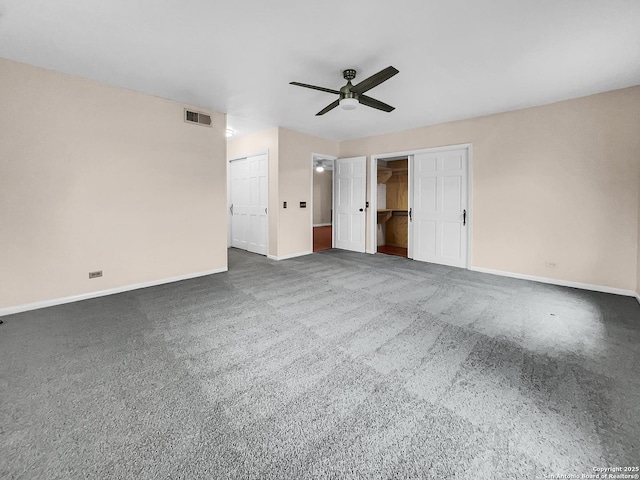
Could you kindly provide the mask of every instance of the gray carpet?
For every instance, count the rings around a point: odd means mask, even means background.
[[[593,473],[593,468],[639,465],[640,449],[640,306],[635,299],[515,280],[381,255],[367,255],[333,250],[282,262],[230,249],[230,272],[6,317],[0,328],[0,477],[4,479],[97,478],[248,478],[263,479],[339,478],[528,479]]]

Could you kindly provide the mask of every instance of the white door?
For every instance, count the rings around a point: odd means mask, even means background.
[[[267,220],[268,190],[268,156],[265,154],[232,161],[230,165],[231,177],[231,204],[230,208],[231,220],[231,245],[255,253],[267,255],[267,246],[268,224]]]
[[[460,267],[467,267],[468,191],[468,150],[464,148],[453,150],[414,154],[413,176],[412,231],[412,253],[415,260]]]
[[[247,250],[249,232],[248,203],[249,186],[248,167],[247,159],[241,159],[230,162],[231,192],[230,196],[231,234],[231,246],[242,249]]]
[[[334,166],[334,247],[359,252],[365,252],[365,216],[366,194],[366,157],[354,157],[356,158],[336,159]]]

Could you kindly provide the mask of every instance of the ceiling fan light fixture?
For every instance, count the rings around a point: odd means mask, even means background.
[[[324,170],[324,165],[321,163],[317,163],[316,167],[315,168],[316,172],[323,172]]]
[[[235,132],[234,131],[234,130],[230,128],[226,128],[225,135],[228,138],[233,136]]]
[[[395,109],[391,106],[364,94],[373,88],[388,80],[399,72],[396,68],[390,66],[354,85],[350,82],[356,78],[356,71],[352,69],[343,70],[343,77],[348,83],[338,90],[297,82],[290,82],[291,85],[299,86],[340,96],[316,114],[317,117],[323,115],[339,106],[345,110],[352,110],[358,108],[359,104],[389,113]]]
[[[355,98],[344,98],[340,100],[340,107],[345,110],[351,110],[356,109],[359,103],[357,99]]]

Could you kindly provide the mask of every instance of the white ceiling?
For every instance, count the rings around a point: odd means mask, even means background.
[[[328,0],[313,2],[295,0],[0,0],[0,56],[159,96],[228,113],[228,126],[242,134],[278,125],[332,139],[349,139],[536,105],[640,84],[640,0]],[[392,64],[401,73],[366,94],[397,107],[391,114],[361,106],[355,112],[336,109],[319,118],[314,114],[336,98],[330,94],[288,85],[291,80],[337,89],[345,83],[340,72],[346,68],[356,68],[358,82]]]

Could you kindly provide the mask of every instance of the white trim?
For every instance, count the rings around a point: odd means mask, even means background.
[[[369,210],[368,214],[370,225],[370,236],[369,247],[365,252],[369,254],[377,254],[377,156],[370,156],[369,161],[369,168],[370,172],[369,179]]]
[[[640,303],[640,296],[633,291],[611,287],[577,282],[556,279],[512,272],[489,269],[481,267],[473,267],[473,266],[468,269],[472,271],[519,279],[534,281],[542,283],[562,286],[580,289],[619,295],[637,297]]]
[[[467,148],[471,147],[472,143],[462,143],[436,147],[426,147],[418,149],[396,152],[385,153],[381,154],[377,154],[371,155],[371,158],[379,159],[384,160],[398,158],[409,157],[407,156],[423,153],[436,153],[436,152],[452,150]]]
[[[267,149],[263,150],[257,152],[239,156],[239,157],[230,158],[226,161],[230,162],[238,160],[241,160],[250,157],[264,155],[268,155],[269,151],[268,147]]]
[[[163,279],[150,281],[127,285],[110,289],[71,296],[36,302],[10,307],[0,308],[0,317],[7,315],[53,306],[65,304],[115,294],[165,284],[224,272],[228,271],[227,267],[200,272],[187,274]]]
[[[473,151],[473,146],[470,142],[467,147],[467,259],[466,268],[470,269],[472,262],[472,239],[474,218],[473,211],[473,200],[472,196],[473,192],[472,186],[473,174],[472,168],[473,163],[472,159]]]
[[[328,226],[332,226],[332,223],[322,223],[320,224],[313,224],[313,227],[319,227]]]
[[[640,293],[636,293],[635,296],[638,302],[640,303]]]
[[[407,183],[408,207],[410,216],[414,212],[413,191],[413,184],[415,160],[413,155],[407,155],[408,170]],[[413,243],[414,225],[413,221],[409,218],[407,231],[408,235],[407,242],[407,259],[413,259],[413,251],[414,247]]]
[[[309,255],[313,253],[313,251],[305,251],[307,252],[303,252],[285,255],[283,256],[279,256],[267,255],[268,260],[269,259],[278,261],[285,260],[298,257],[303,256]]]
[[[231,230],[231,216],[230,212],[231,198],[231,181],[230,176],[231,172],[230,165],[231,160],[228,159],[225,166],[226,170],[226,181],[227,179],[226,191],[227,201],[226,205],[227,225],[227,248],[231,248],[231,237],[232,239]]]
[[[269,213],[271,210],[272,204],[271,206],[269,202],[270,196],[270,173],[271,169],[269,149],[267,149],[265,154],[267,158],[267,181],[266,179],[267,187],[267,208],[266,219],[267,223],[266,234],[266,250],[265,254],[268,254],[270,246],[270,228]],[[278,205],[275,206],[277,212]]]

